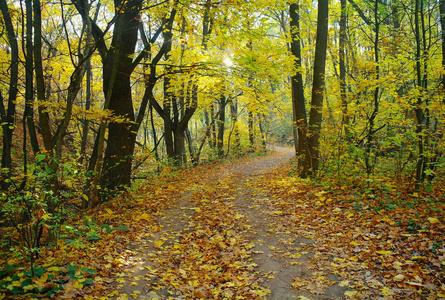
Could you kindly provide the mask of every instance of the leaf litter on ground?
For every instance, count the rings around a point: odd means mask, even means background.
[[[249,207],[262,212],[266,217],[262,226],[272,235],[283,233],[287,236],[278,244],[267,245],[270,251],[288,259],[288,266],[305,264],[312,274],[295,274],[289,287],[302,299],[327,299],[326,290],[334,284],[344,289],[335,298],[437,299],[445,298],[444,204],[438,188],[432,193],[405,193],[380,195],[330,183],[323,185],[300,179],[292,173],[290,164],[272,171],[273,167],[266,167],[267,174],[255,174],[262,167],[254,167],[241,175],[250,177],[248,181],[235,182],[228,169],[241,170],[250,162],[249,168],[255,165],[255,158],[247,158],[234,162],[228,162],[177,171],[175,175],[160,176],[155,182],[138,182],[137,187],[94,210],[78,216],[62,226],[54,246],[41,249],[36,278],[31,278],[26,261],[7,252],[1,254],[0,298],[47,297],[63,299],[130,299],[267,299],[275,287],[266,285],[274,276],[275,272],[261,273],[255,262],[250,221],[236,206],[234,190],[248,186],[257,195]],[[160,220],[181,202],[184,206],[178,209],[189,211],[184,224],[178,232],[168,231]],[[298,254],[282,251],[282,244],[291,243],[296,239],[305,239],[308,243],[300,243]],[[135,257],[142,253],[151,261],[135,273]],[[188,190],[187,202],[182,203],[184,194]],[[301,264],[302,255],[307,260]],[[171,218],[170,223],[180,222]]]

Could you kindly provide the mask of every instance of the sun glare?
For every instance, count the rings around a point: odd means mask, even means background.
[[[226,57],[223,61],[224,65],[227,67],[232,67],[234,64],[230,58]]]

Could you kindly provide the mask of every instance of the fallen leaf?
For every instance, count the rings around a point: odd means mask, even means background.
[[[439,223],[440,222],[437,218],[431,217],[430,216],[427,220],[432,224]]]
[[[347,297],[351,297],[351,298],[355,297],[358,293],[357,291],[345,291],[344,295]]]
[[[159,248],[160,247],[165,243],[162,241],[157,240],[153,242],[155,246]]]
[[[399,282],[403,281],[405,277],[403,274],[399,274],[395,276],[394,276],[393,280]]]
[[[380,290],[380,291],[383,295],[388,296],[390,296],[394,294],[391,292],[389,287],[385,287]]]
[[[339,284],[340,287],[345,287],[349,286],[349,281],[347,280],[343,280],[345,281],[341,281]]]

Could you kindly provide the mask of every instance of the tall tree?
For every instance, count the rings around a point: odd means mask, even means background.
[[[444,68],[445,70],[445,0],[440,0],[439,6],[440,8],[440,20],[441,29],[440,31],[441,35],[441,39],[442,59],[442,68]],[[445,92],[445,72],[442,76],[441,83],[442,92],[443,92]],[[445,102],[445,93],[444,93],[443,100],[444,104]]]
[[[307,147],[307,116],[305,103],[304,90],[302,71],[301,42],[299,17],[300,19],[299,7],[299,3],[292,3],[289,8],[290,24],[290,30],[291,42],[290,44],[291,52],[295,61],[294,68],[294,73],[291,77],[292,96],[293,118],[294,141],[296,153],[298,158],[299,169],[302,174],[307,174],[306,167],[304,163],[304,157]]]
[[[135,0],[127,1],[119,0],[114,3],[116,14],[114,18],[114,28],[110,47],[107,47],[104,38],[105,34],[94,21],[90,20],[93,32],[103,64],[103,91],[106,99],[105,108],[110,109],[117,120],[111,120],[108,125],[108,138],[103,163],[103,168],[101,168],[101,151],[96,152],[99,166],[95,170],[102,173],[100,182],[102,188],[110,190],[130,185],[131,181],[132,163],[138,129],[143,120],[149,99],[153,99],[153,90],[157,80],[156,73],[156,67],[162,57],[167,51],[165,42],[150,63],[150,71],[148,83],[140,106],[138,116],[136,120],[133,106],[131,76],[138,65],[152,50],[152,46],[157,40],[160,35],[170,27],[177,10],[173,7],[169,15],[155,32],[143,49],[134,59],[141,17],[142,0]],[[76,8],[84,19],[88,18],[83,2],[79,0],[74,2]]]
[[[0,114],[3,131],[3,142],[1,168],[6,172],[6,177],[10,177],[12,173],[11,167],[12,167],[12,140],[15,123],[14,125],[16,110],[16,102],[18,90],[19,60],[19,51],[17,39],[12,22],[9,10],[7,5],[6,0],[0,0],[0,7],[5,25],[9,44],[10,50],[9,85],[8,94],[7,109],[4,105],[4,100],[0,92]],[[0,182],[2,189],[7,189],[11,183],[7,181],[1,180]]]
[[[341,6],[341,12],[339,26],[339,70],[340,92],[340,97],[342,109],[342,121],[341,125],[344,129],[344,134],[349,141],[350,137],[349,124],[348,107],[346,89],[346,54],[345,52],[347,35],[346,32],[346,20],[347,0],[340,0]]]
[[[328,18],[329,4],[328,0],[319,0],[318,3],[317,29],[316,44],[314,60],[313,80],[311,106],[309,123],[307,147],[305,158],[305,172],[302,173],[302,178],[317,173],[319,166],[319,150],[320,142],[319,142],[322,120],[323,101],[325,84],[325,75],[326,59],[328,30]]]
[[[371,114],[368,121],[368,129],[366,138],[365,155],[365,165],[368,176],[372,173],[373,169],[373,165],[371,162],[372,157],[371,152],[374,142],[374,134],[380,129],[376,129],[376,118],[379,111],[379,97],[380,87],[376,84],[373,95],[373,106]],[[375,34],[373,43],[374,55],[375,68],[374,73],[374,79],[377,83],[380,79],[380,51],[379,47],[380,37],[380,30],[379,9],[379,5],[378,0],[374,1],[374,32]]]

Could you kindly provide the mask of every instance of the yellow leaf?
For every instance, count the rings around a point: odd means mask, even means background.
[[[164,243],[163,241],[154,241],[154,245],[157,247],[161,247]]]
[[[235,216],[235,219],[239,219],[245,217],[241,214],[237,213]]]
[[[55,266],[48,268],[47,271],[52,272],[56,272],[60,271],[60,268],[56,266]]]
[[[117,278],[115,281],[119,283],[125,283],[125,279],[121,278]]]
[[[0,295],[0,300],[5,299],[6,298],[6,294],[2,293]]]
[[[432,224],[439,223],[440,222],[437,218],[429,217],[427,220]]]
[[[132,282],[131,281],[130,286],[135,286],[140,285],[136,282]]]
[[[140,215],[137,219],[138,220],[143,220],[150,221],[150,216],[146,213],[144,213]]]
[[[340,287],[345,287],[349,286],[349,281],[345,280],[343,282],[342,280],[339,284]]]
[[[80,282],[76,281],[73,286],[73,288],[78,289],[82,289],[83,287],[83,286]]]
[[[349,219],[355,215],[352,213],[351,213],[347,215],[348,220]]]
[[[21,283],[18,281],[13,281],[11,285],[13,287],[21,287]]]
[[[114,213],[111,209],[107,208],[105,208],[106,212],[110,215],[113,215]]]
[[[195,211],[199,213],[202,211],[200,208],[196,208]]]
[[[117,290],[115,290],[109,294],[108,293],[108,297],[113,297],[119,295],[119,291]]]
[[[145,266],[145,268],[150,272],[148,273],[156,274],[157,272],[157,270],[153,268],[149,265]]]
[[[187,278],[186,270],[185,272],[183,269],[180,269],[178,270],[181,275],[183,278]]]
[[[268,289],[257,289],[259,290],[255,290],[255,293],[259,295],[260,296],[265,296],[270,293],[272,292]]]
[[[30,284],[32,285],[28,285],[24,287],[23,286],[23,290],[26,292],[30,290],[32,290],[37,286],[34,284]]]
[[[384,250],[380,251],[376,251],[376,253],[383,255],[390,254],[392,253],[392,251]]]
[[[350,257],[348,257],[348,260],[356,262],[358,261],[358,257],[354,256]]]
[[[445,298],[445,292],[439,291],[437,294],[438,297],[441,298]],[[0,299],[2,299],[1,296],[0,294]]]
[[[298,299],[303,300],[311,300],[311,299],[304,296],[298,296]]]
[[[46,283],[46,282],[48,278],[48,273],[44,273],[46,274],[43,274],[40,278],[36,279],[36,281],[43,284]]]
[[[415,286],[423,286],[423,284],[416,282],[406,282],[407,284]]]
[[[402,269],[402,265],[404,265],[400,262],[396,261],[397,262],[393,262],[393,267],[398,270],[401,270]]]
[[[317,193],[316,192],[315,196],[320,197],[321,197],[328,192],[324,191],[321,191]]]
[[[393,294],[390,290],[389,287],[385,287],[380,290],[380,291],[383,295],[387,296],[391,296]]]
[[[347,291],[343,294],[347,297],[351,297],[351,298],[356,296],[358,292],[356,291]]]
[[[298,265],[300,263],[298,262],[292,262],[289,264],[294,265]]]
[[[119,295],[119,297],[117,297],[117,300],[128,300],[129,298],[127,294],[123,294]]]
[[[400,282],[404,280],[405,276],[403,274],[399,274],[393,277],[394,281]]]

